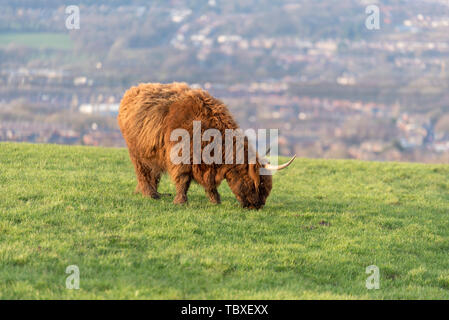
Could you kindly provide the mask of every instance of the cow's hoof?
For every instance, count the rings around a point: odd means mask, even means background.
[[[149,196],[153,199],[160,199],[161,198],[161,194],[159,193],[154,193]]]
[[[187,202],[187,201],[186,197],[175,197],[175,198],[173,202],[174,204],[183,205],[181,204],[186,204]]]

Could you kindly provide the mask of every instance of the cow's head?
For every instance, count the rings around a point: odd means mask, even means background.
[[[272,165],[266,162],[263,165],[258,158],[255,164],[246,164],[234,165],[231,169],[227,171],[226,176],[227,181],[232,191],[243,207],[253,209],[259,209],[263,207],[272,189],[272,177],[270,174],[266,175],[260,174],[261,168],[264,168],[271,171],[278,171],[287,168],[292,163],[296,156],[296,155],[285,164],[277,166]]]

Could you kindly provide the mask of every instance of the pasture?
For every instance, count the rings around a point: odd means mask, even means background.
[[[202,188],[194,184],[190,188],[188,206],[172,205],[173,196],[154,201],[133,193],[136,181],[126,149],[0,143],[0,299],[319,299],[449,299],[449,166],[397,163],[381,163],[353,161],[297,159],[291,167],[275,175],[273,190],[263,210],[252,211],[241,209],[224,181],[220,188],[222,205],[209,204]],[[78,265],[80,272],[80,290],[66,289],[66,268],[70,265]],[[369,275],[364,272],[368,265],[377,265],[380,271],[380,289],[368,290],[364,284]],[[161,182],[160,192],[174,193],[174,187],[166,175]]]
[[[24,32],[20,33],[0,33],[0,47],[4,47],[8,45],[13,44],[32,48],[45,49],[72,49],[73,44],[70,38],[69,34],[63,33],[29,33]]]

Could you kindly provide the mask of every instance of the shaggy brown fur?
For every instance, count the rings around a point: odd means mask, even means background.
[[[218,129],[222,134],[222,141],[225,142],[225,129],[239,129],[237,124],[225,105],[205,91],[198,89],[192,89],[183,83],[162,84],[154,83],[149,83],[130,88],[125,94],[121,102],[118,118],[119,125],[128,147],[131,160],[134,165],[138,183],[135,192],[140,192],[144,195],[157,199],[162,195],[157,192],[158,183],[163,172],[168,172],[176,186],[176,195],[173,203],[181,204],[187,202],[187,192],[192,179],[203,186],[211,202],[220,204],[220,196],[217,189],[222,180],[226,179],[233,193],[244,207],[260,209],[264,204],[272,188],[272,178],[268,175],[260,175],[259,170],[262,165],[257,157],[257,164],[249,164],[246,155],[244,164],[224,165],[224,154],[222,164],[173,164],[170,159],[170,150],[178,141],[170,141],[170,135],[173,130],[183,128],[189,132],[191,139],[191,151],[193,140],[193,120],[201,121],[202,134],[206,129],[213,128]],[[245,139],[245,156],[249,147]],[[203,141],[202,148],[209,143]],[[191,163],[193,163],[193,152],[191,152]]]

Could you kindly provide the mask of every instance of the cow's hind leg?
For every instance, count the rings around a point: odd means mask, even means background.
[[[178,204],[183,204],[187,202],[187,192],[189,188],[192,179],[190,174],[188,173],[182,173],[173,177],[176,187],[176,195],[174,200],[173,203]]]
[[[215,204],[220,204],[221,202],[220,195],[217,190],[216,187],[212,187],[214,188],[206,189],[206,193],[210,201]]]
[[[138,183],[136,187],[135,193],[141,193],[145,196],[150,197],[154,199],[158,199],[162,196],[157,191],[158,185],[160,180],[161,172],[157,167],[146,164],[134,157],[130,157],[134,165]]]
[[[159,175],[155,177],[151,176],[149,178],[149,182],[147,178],[147,182],[149,185],[153,185],[155,186],[154,189],[156,191],[156,195],[154,197],[152,196],[150,197],[157,199],[159,199],[162,195],[163,197],[167,196],[170,196],[171,198],[172,194],[170,193],[159,193],[157,190],[159,184],[160,178],[160,173]],[[133,193],[138,194],[140,193],[144,194],[141,190],[139,183],[136,186],[135,192]]]
[[[217,190],[216,180],[216,171],[213,169],[209,169],[209,170],[205,172],[206,173],[199,177],[202,178],[201,183],[203,186],[206,192],[207,197],[209,198],[210,202],[216,204],[220,204],[221,202],[220,195]]]

